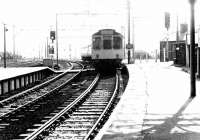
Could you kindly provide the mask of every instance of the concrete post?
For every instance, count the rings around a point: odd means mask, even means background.
[[[190,84],[191,88],[190,91],[190,95],[191,97],[195,97],[196,95],[196,86],[195,71],[195,25],[194,12],[194,8],[195,0],[189,0],[191,8],[191,14],[190,29]]]

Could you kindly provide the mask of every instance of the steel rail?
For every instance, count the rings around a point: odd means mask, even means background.
[[[74,107],[77,103],[81,101],[81,98],[82,100],[84,96],[85,97],[90,91],[91,93],[91,91],[97,83],[98,79],[99,81],[100,74],[97,74],[96,78],[94,80],[90,86],[77,98],[65,108],[62,110],[56,115],[48,121],[43,125],[40,127],[30,135],[26,138],[23,140],[32,140],[36,139],[39,134],[40,134],[52,124],[57,120],[68,111]]]
[[[82,68],[83,69],[84,69],[84,65],[79,62],[73,61],[71,61],[71,63],[75,63],[81,66]]]
[[[84,139],[85,140],[91,139],[90,138],[91,136],[94,137],[94,135],[92,135],[93,132],[98,129],[99,128],[97,128],[100,123],[103,119],[103,118],[109,110],[109,109],[114,101],[114,97],[115,99],[117,92],[118,94],[117,90],[118,92],[119,82],[119,78],[118,74],[116,74],[116,78],[115,87],[112,97],[111,97],[109,102],[108,103],[106,107],[96,122],[88,133]]]

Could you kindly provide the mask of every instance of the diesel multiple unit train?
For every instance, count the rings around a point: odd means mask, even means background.
[[[94,65],[97,69],[105,69],[110,68],[110,69],[118,67],[121,63],[122,59],[124,59],[124,53],[123,38],[122,34],[121,34],[117,32],[113,29],[102,29],[92,35],[92,43],[91,58]]]

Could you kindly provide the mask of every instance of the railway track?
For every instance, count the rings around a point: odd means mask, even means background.
[[[53,105],[55,104],[51,102],[47,99],[53,96],[58,96],[58,91],[72,81],[76,79],[81,75],[83,68],[78,65],[80,64],[76,64],[74,69],[79,69],[79,72],[67,73],[67,72],[60,75],[51,80],[40,85],[34,88],[11,97],[0,102],[1,107],[0,108],[0,139],[13,139],[15,134],[13,134],[17,128],[18,132],[22,131],[21,130],[19,123],[23,123],[25,120],[31,123],[31,121],[26,119],[28,119],[32,118],[26,115],[28,114],[32,116],[33,115],[29,112],[34,112],[34,108],[36,111],[38,107],[46,108],[50,107],[48,106],[44,107],[43,105],[47,104],[46,102],[50,102],[52,106]],[[43,116],[38,115],[38,119]],[[42,103],[37,104],[37,103],[43,101],[45,101]],[[63,97],[64,96],[59,96],[58,98]],[[72,89],[74,86],[76,85],[72,85]],[[63,99],[62,98],[59,100],[61,101]],[[82,68],[82,70],[81,71],[80,68]],[[65,97],[69,97],[69,94],[68,96]],[[51,109],[55,107],[50,108]]]
[[[75,74],[74,78],[70,78],[67,82],[63,78],[60,83],[51,89],[54,84],[47,84],[45,88],[38,88],[36,93],[32,94],[33,91],[29,92],[29,94],[21,96],[24,100],[19,98],[6,102],[1,103],[0,112],[0,139],[6,139],[4,140],[15,139],[24,139],[28,140],[35,139],[48,139],[46,140],[55,139],[93,139],[108,118],[114,105],[114,100],[118,92],[119,83],[118,79],[118,75],[114,76],[102,76],[99,79],[99,75],[95,76],[95,72],[91,70],[87,70],[83,71],[80,70],[80,74]],[[77,63],[77,68],[74,69],[80,69],[80,67]],[[48,86],[49,86],[50,90],[46,90]],[[43,94],[38,96],[37,93],[40,94]]]
[[[112,76],[106,77],[101,77],[99,80],[99,75],[96,79],[89,87],[89,88],[71,103],[65,107],[53,117],[47,116],[47,118],[51,118],[38,128],[33,130],[33,132],[27,131],[27,133],[22,134],[20,138],[23,138],[27,140],[40,139],[50,140],[59,139],[93,139],[98,132],[98,131],[103,125],[108,118],[114,105],[114,100],[118,92],[118,76],[114,77]]]
[[[83,69],[84,69],[85,65],[82,64],[77,62],[71,62],[71,65],[73,65],[72,70]]]
[[[27,90],[21,91],[23,92],[17,92],[16,90],[16,94],[12,95],[7,95],[8,98],[4,97],[2,97],[2,99],[0,102],[0,118],[1,118],[14,112],[25,105],[31,102],[32,101],[37,100],[42,97],[47,95],[48,92],[51,92],[55,90],[58,90],[60,87],[68,82],[81,72],[81,66],[83,70],[83,66],[82,65],[76,63],[77,64],[73,67],[70,67],[76,69],[77,67],[80,71],[71,73],[67,71],[59,75],[48,78],[47,79],[44,83],[38,85]]]
[[[24,137],[23,133],[28,132],[34,131],[36,128],[42,125],[52,117],[77,98],[87,87],[92,82],[94,78],[94,74],[91,74],[94,72],[84,72],[80,78],[72,80],[70,84],[64,85],[58,90],[56,90],[50,93],[44,97],[30,103],[26,104],[22,107],[16,111],[2,117],[1,116],[0,123],[0,139],[6,139],[4,140],[16,138],[23,139]]]
[[[41,84],[51,82],[51,79],[53,79],[58,76],[59,78],[59,74],[64,73],[62,72],[56,72],[46,78],[42,80],[38,81],[27,86],[8,93],[1,95],[0,96],[0,104],[6,100],[11,100],[7,98],[13,98],[10,96],[16,96],[17,94],[21,94],[20,93],[33,88],[38,85],[43,85]],[[62,64],[63,66],[64,64],[64,68],[68,70],[75,69],[81,69],[84,67],[82,66],[81,68],[81,65],[77,63],[72,63],[68,62],[66,65],[63,61]],[[2,101],[3,99],[4,101]]]
[[[0,101],[0,119],[4,116],[5,116],[18,110],[23,107],[23,106],[39,99],[40,98],[41,98],[56,90],[59,90],[62,86],[66,84],[73,79],[82,72],[81,71],[79,68],[80,71],[76,72],[70,73],[67,71],[59,75],[52,79],[41,84],[30,89],[15,95]],[[80,68],[79,64],[77,64],[72,68],[76,69],[76,67]],[[83,71],[83,67],[82,65],[82,69]]]

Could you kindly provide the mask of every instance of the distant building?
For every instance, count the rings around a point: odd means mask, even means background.
[[[164,62],[164,60],[167,61],[174,61],[176,59],[177,51],[182,50],[180,51],[185,54],[185,51],[183,50],[182,49],[183,48],[185,47],[185,42],[186,44],[185,40],[179,40],[181,41],[176,42],[178,41],[168,41],[168,45],[167,46],[167,41],[160,41],[160,62]],[[178,46],[177,44],[178,42]],[[181,48],[180,50],[180,46]]]

